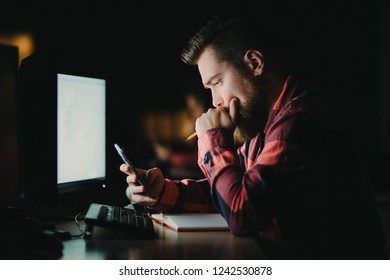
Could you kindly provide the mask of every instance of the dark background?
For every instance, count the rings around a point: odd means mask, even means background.
[[[140,133],[140,121],[144,112],[160,110],[175,110],[184,105],[181,91],[188,83],[197,82],[199,78],[198,71],[180,62],[180,51],[187,41],[212,14],[245,14],[256,19],[291,48],[291,54],[301,70],[327,89],[344,112],[357,146],[360,151],[378,190],[389,189],[389,125],[389,34],[387,26],[389,22],[389,4],[386,0],[362,1],[236,1],[232,0],[218,1],[126,1],[71,1],[14,1],[1,5],[0,32],[9,32],[27,30],[35,34],[36,52],[48,52],[56,58],[56,63],[87,72],[100,73],[108,78],[108,113],[108,145],[117,142],[123,144],[138,164],[142,167],[144,155],[150,155],[146,144]],[[113,176],[122,176],[116,171],[120,161],[114,151],[108,158]]]

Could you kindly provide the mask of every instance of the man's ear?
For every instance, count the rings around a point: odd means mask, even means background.
[[[244,58],[245,62],[249,67],[252,71],[255,76],[258,76],[263,74],[264,68],[264,62],[262,54],[258,51],[256,50],[247,50]]]

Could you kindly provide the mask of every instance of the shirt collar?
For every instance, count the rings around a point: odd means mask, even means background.
[[[290,100],[296,91],[298,84],[298,83],[290,74],[286,79],[284,83],[283,88],[279,96],[274,104],[271,112],[268,118],[266,125],[264,129],[264,133],[266,133],[273,122],[276,116],[280,110],[286,104],[288,100]]]

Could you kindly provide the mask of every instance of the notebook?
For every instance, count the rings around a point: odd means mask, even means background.
[[[152,216],[155,220],[163,222],[167,226],[175,231],[208,231],[225,230],[229,230],[228,224],[221,214],[217,213],[181,213],[179,214],[152,214]]]

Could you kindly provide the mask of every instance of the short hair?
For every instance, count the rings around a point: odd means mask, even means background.
[[[200,55],[207,46],[212,47],[216,54],[218,61],[226,61],[238,69],[243,69],[244,65],[243,57],[247,50],[252,49],[258,50],[262,53],[268,69],[272,69],[280,71],[287,71],[288,64],[282,54],[281,49],[271,37],[271,34],[267,33],[260,29],[257,23],[244,18],[238,17],[223,19],[217,16],[213,16],[188,42],[187,46],[182,50],[181,59],[185,64],[192,65],[196,65]]]

